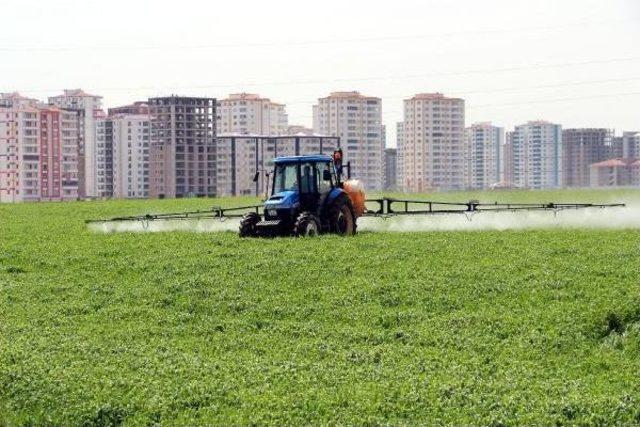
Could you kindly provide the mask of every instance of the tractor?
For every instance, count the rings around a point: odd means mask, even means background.
[[[242,217],[239,228],[239,237],[308,236],[329,233],[344,235],[352,235],[356,233],[356,220],[360,210],[355,207],[351,196],[342,179],[342,150],[336,150],[333,155],[306,155],[275,158],[272,176],[271,194],[264,203],[263,216],[256,212],[248,212]],[[350,164],[346,165],[350,176]],[[254,181],[259,177],[257,173]]]

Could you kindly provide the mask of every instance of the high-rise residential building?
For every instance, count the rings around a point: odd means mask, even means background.
[[[513,146],[512,142],[513,138],[513,132],[506,132],[506,140],[503,146],[503,187],[508,188],[514,187],[515,178],[514,173],[514,165]]]
[[[627,159],[636,158],[640,158],[640,132],[632,131],[627,132],[623,132],[622,139],[623,153],[622,157]]]
[[[318,99],[318,104],[313,106],[313,122],[314,130],[317,134],[340,137],[346,161],[351,161],[353,176],[361,180],[366,189],[381,189],[383,184],[383,160],[382,111],[381,98],[365,96],[355,91],[351,92],[333,92],[329,96]]]
[[[384,152],[384,162],[385,166],[384,169],[384,184],[383,188],[386,190],[395,190],[397,187],[397,148],[386,148]]]
[[[113,125],[113,198],[145,198],[149,196],[149,151],[150,133],[149,116],[145,114],[117,114],[110,118]]]
[[[386,130],[386,125],[382,124],[381,127],[381,135],[383,151],[387,148],[387,137],[386,133],[387,129]]]
[[[285,105],[273,102],[268,98],[262,98],[257,94],[241,93],[239,94],[232,94],[226,99],[218,100],[217,112],[218,124],[218,134],[239,134],[243,135],[254,134],[273,136],[287,134],[288,120]]]
[[[409,99],[404,100],[404,114],[402,148],[403,154],[403,181],[402,186],[405,191],[415,192],[439,190],[453,190],[465,188],[465,171],[464,164],[465,142],[465,104],[463,99],[446,97],[439,93],[425,93],[416,95]]]
[[[624,140],[623,136],[613,136],[611,146],[608,147],[606,158],[608,159],[617,158],[624,158]]]
[[[508,133],[507,144],[510,144],[509,150],[511,157],[507,162],[511,165],[511,170],[506,174],[512,178],[511,185],[520,188],[538,189],[557,188],[563,186],[562,157],[562,134],[561,125],[551,123],[544,121],[530,121],[525,124],[516,126],[513,132]]]
[[[63,109],[77,111],[78,115],[78,129],[79,133],[78,152],[79,186],[79,193],[80,197],[98,197],[97,173],[96,120],[104,115],[102,108],[102,97],[89,94],[80,89],[74,89],[72,90],[67,90],[61,95],[49,98],[49,103],[59,107]]]
[[[404,142],[403,144],[404,136],[404,122],[396,122],[396,143],[397,147],[396,170],[396,187],[401,190],[403,189],[404,177]]]
[[[169,96],[149,99],[150,133],[149,160],[149,196],[162,198],[215,196],[216,192],[215,172],[216,100],[211,98]]]
[[[503,158],[504,136],[504,129],[493,125],[490,122],[474,123],[466,129],[465,169],[466,187],[473,189],[486,189],[502,183],[504,178],[503,173]]]
[[[606,160],[611,152],[611,148],[613,136],[613,131],[608,129],[596,128],[580,128],[576,129],[562,129],[562,156],[563,186],[568,187],[589,187],[591,183],[590,174],[590,165]]]
[[[113,159],[114,142],[113,121],[109,117],[104,117],[96,119],[96,181],[97,191],[95,197],[102,198],[109,198],[113,197],[113,172],[114,174]]]
[[[123,106],[108,108],[108,116],[114,116],[119,114],[138,115],[148,115],[148,103],[145,101],[139,101],[132,104]]]
[[[340,147],[340,139],[336,137],[310,136],[301,135],[291,136],[282,136],[231,135],[217,137],[216,147],[216,170],[217,196],[248,195],[263,195],[272,182],[267,182],[272,176],[266,174],[271,172],[272,162],[275,157],[315,154],[332,154],[334,150]],[[258,181],[253,181],[256,172],[259,172]]]
[[[15,94],[0,94],[0,202],[77,200],[78,196],[78,116],[75,111],[67,111],[58,107],[41,103]]]
[[[150,135],[149,116],[145,114],[118,114],[109,117],[98,119],[96,123],[97,131],[97,175],[98,197],[107,198],[143,198],[148,197],[149,180],[149,141]]]

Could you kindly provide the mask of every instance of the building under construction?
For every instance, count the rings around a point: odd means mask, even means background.
[[[170,96],[149,99],[150,133],[149,160],[149,197],[170,198],[216,196],[215,169],[216,105],[216,98],[202,98]]]

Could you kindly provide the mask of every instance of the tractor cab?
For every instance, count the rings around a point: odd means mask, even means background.
[[[274,159],[270,197],[265,201],[263,219],[256,213],[248,214],[241,225],[241,235],[259,235],[264,236],[317,234],[335,229],[337,224],[332,224],[332,215],[335,215],[335,205],[339,199],[343,217],[348,214],[352,217],[343,227],[347,233],[355,226],[355,220],[348,196],[342,188],[341,176],[342,166],[342,152],[338,149],[333,156],[325,155],[314,155],[281,157]],[[342,205],[350,205],[342,209]]]
[[[274,159],[274,166],[271,196],[265,204],[266,210],[274,206],[292,206],[298,202],[303,210],[315,211],[322,200],[328,195],[330,191],[339,186],[332,158],[328,156],[297,156],[295,157],[285,157]]]

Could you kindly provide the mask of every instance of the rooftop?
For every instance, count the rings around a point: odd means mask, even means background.
[[[268,102],[275,106],[285,106],[285,104],[278,103],[274,102],[269,98],[262,98],[259,94],[249,93],[244,93],[240,93],[230,94],[228,98],[224,99],[220,99],[219,102],[225,102],[242,100],[255,101],[261,101]]]
[[[242,92],[244,93],[239,93],[231,94],[228,96],[230,97],[225,100],[261,100],[264,98],[261,98],[259,94],[250,93],[246,93]],[[267,98],[264,99],[268,100]]]
[[[357,91],[338,91],[334,92],[331,92],[329,96],[320,99],[334,98],[345,99],[374,99],[378,100],[381,98],[376,97],[366,96]]]
[[[453,98],[444,96],[442,93],[435,92],[437,93],[420,93],[415,95],[411,98],[408,99],[411,100],[444,100],[459,101],[463,101],[463,99],[461,98]]]
[[[478,122],[471,124],[472,125],[469,127],[475,128],[479,128],[477,127],[483,128],[487,128],[494,127],[493,123],[489,121],[490,122]]]
[[[59,95],[53,98],[64,97],[89,97],[102,98],[101,96],[89,94],[83,90],[78,88],[79,89],[65,89],[63,95]]]
[[[12,92],[8,93],[0,93],[0,98],[3,99],[22,100],[33,100],[33,98],[30,98],[20,95],[19,92]]]
[[[610,167],[622,167],[626,166],[631,165],[635,162],[640,161],[637,159],[628,159],[618,158],[615,158],[596,163],[592,164],[591,163],[591,167],[599,168]]]
[[[536,120],[527,121],[526,124],[527,125],[552,125],[554,124],[550,122],[545,120],[540,119]]]

